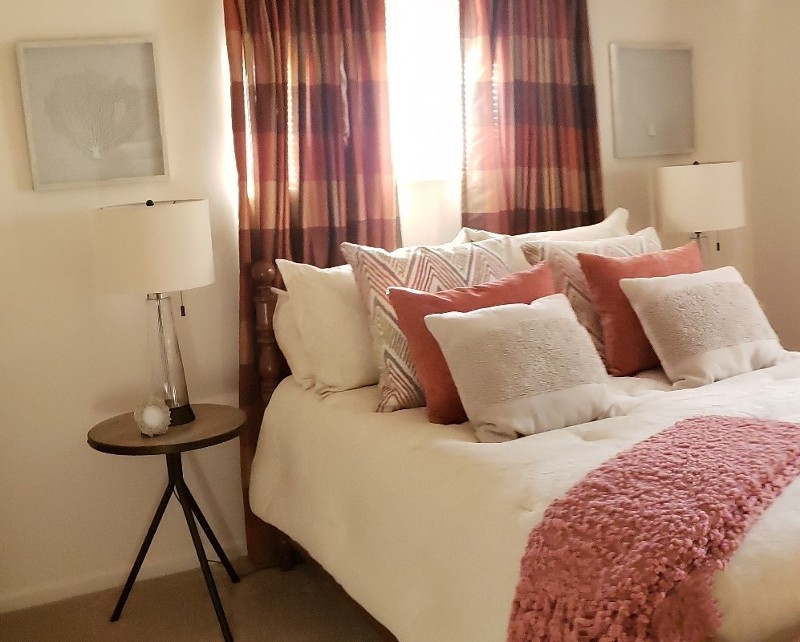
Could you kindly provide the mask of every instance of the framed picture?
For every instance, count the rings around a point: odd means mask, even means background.
[[[152,41],[144,38],[116,38],[110,39],[18,43],[17,50],[28,143],[34,190],[42,190],[166,177],[168,173],[156,78],[154,46]]]
[[[680,154],[694,151],[694,111],[692,69],[692,51],[689,45],[610,43],[614,155],[618,158]]]

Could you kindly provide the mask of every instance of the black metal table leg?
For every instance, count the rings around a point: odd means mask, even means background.
[[[165,490],[139,551],[110,619],[111,623],[117,621],[121,615],[123,608],[137,576],[156,531],[162,518],[173,490],[174,484],[171,475]]]
[[[179,501],[183,510],[184,514],[203,574],[222,633],[226,642],[232,642],[233,638],[215,584],[193,515],[192,506],[193,500],[188,492],[183,476],[180,454],[166,454],[170,478],[176,489]]]
[[[208,523],[188,487],[184,483],[184,489],[191,506],[193,512],[198,522],[205,533],[209,541],[224,567],[233,583],[238,583],[240,579],[234,568]]]

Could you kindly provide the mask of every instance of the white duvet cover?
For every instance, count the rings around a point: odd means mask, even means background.
[[[614,417],[499,444],[479,444],[468,425],[442,426],[428,424],[422,407],[385,414],[372,413],[379,397],[376,386],[321,397],[302,389],[289,378],[281,383],[267,410],[253,466],[250,490],[252,511],[296,540],[363,606],[402,642],[490,642],[503,640],[521,559],[529,531],[541,520],[545,508],[601,462],[682,418],[704,413],[800,420],[800,355],[794,353],[782,364],[691,390],[667,391],[659,378],[617,378]],[[714,590],[725,615],[718,641],[800,640],[800,480],[789,486],[748,533],[726,570],[717,574]]]

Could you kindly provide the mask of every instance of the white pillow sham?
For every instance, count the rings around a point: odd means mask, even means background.
[[[453,244],[462,244],[470,242],[470,235],[471,229],[464,227],[462,227],[453,239],[448,243]]]
[[[608,412],[610,405],[608,374],[586,330],[579,324],[567,299],[562,293],[540,298],[529,305],[510,304],[463,313],[452,312],[425,316],[425,323],[441,347],[467,415],[482,442],[502,441],[594,420]]]
[[[667,375],[676,389],[696,387],[739,374],[774,365],[785,353],[775,333],[751,290],[733,266],[703,272],[660,277],[620,279],[620,286],[630,302]]]
[[[492,238],[501,238],[506,237],[511,238],[517,246],[524,242],[542,240],[587,241],[622,236],[630,234],[628,227],[629,217],[629,211],[623,208],[616,208],[602,221],[596,224],[559,230],[527,233],[511,236],[469,228],[462,228],[460,234],[464,234],[469,242],[480,241]]]
[[[315,384],[313,368],[311,361],[301,338],[295,314],[294,303],[287,291],[272,287],[272,291],[277,298],[273,319],[273,328],[278,345],[285,358],[294,379],[306,390],[313,388]]]
[[[349,265],[323,269],[278,258],[276,262],[281,273],[294,308],[294,318],[313,372],[314,388],[319,393],[347,390],[377,383],[378,371],[374,363],[368,318],[362,304],[352,271]]]
[[[276,338],[293,375],[304,388],[313,388],[321,394],[372,385],[378,382],[378,370],[372,356],[372,343],[368,319],[350,266],[346,265],[323,269],[278,258],[276,262],[288,291],[272,288],[279,297],[273,321]],[[463,227],[450,242],[435,247],[447,248],[468,243]],[[511,255],[508,245],[494,241],[492,246],[502,249],[504,259]]]

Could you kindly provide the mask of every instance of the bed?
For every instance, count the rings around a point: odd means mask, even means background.
[[[714,414],[800,421],[800,354],[787,353],[775,364],[688,389],[676,389],[660,368],[611,378],[605,417],[499,443],[479,443],[472,424],[431,425],[422,406],[376,414],[381,392],[376,384],[320,395],[287,376],[271,322],[277,296],[270,289],[275,272],[270,266],[259,265],[254,272],[257,286],[256,307],[264,400],[268,402],[261,426],[250,426],[243,440],[243,464],[250,556],[262,560],[289,541],[305,550],[381,625],[400,641],[503,641],[528,533],[542,518],[548,505],[603,462],[686,417]],[[723,614],[718,641],[800,640],[800,481],[792,481],[749,531],[726,569],[715,576],[714,593]]]

